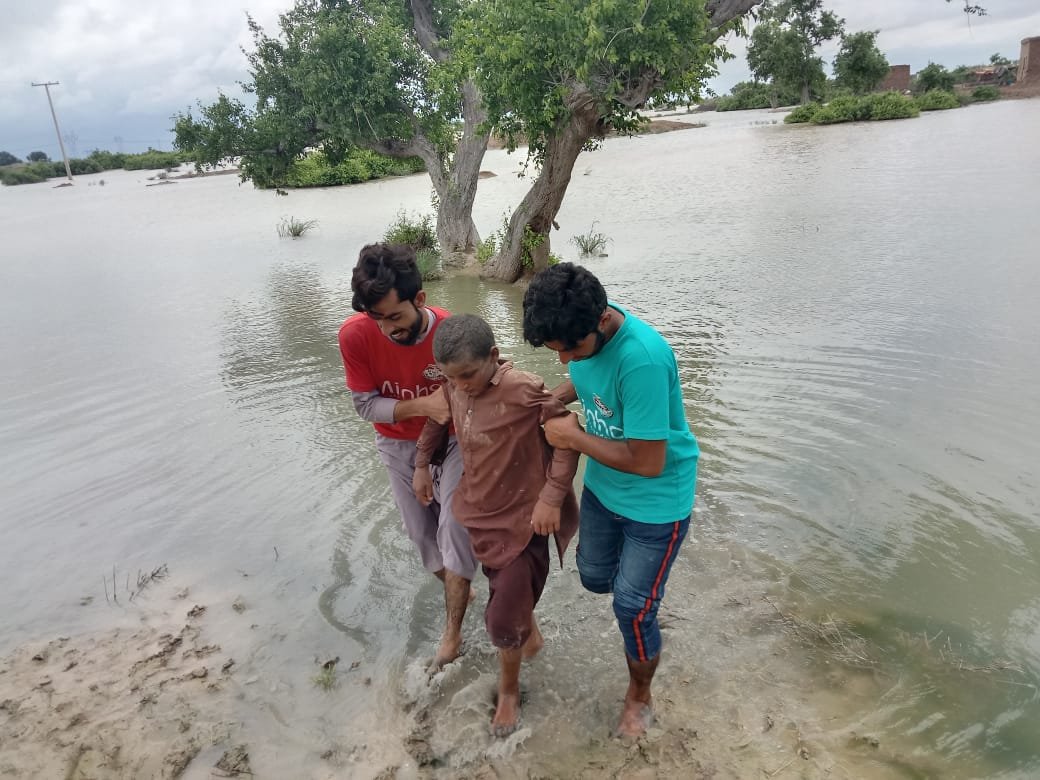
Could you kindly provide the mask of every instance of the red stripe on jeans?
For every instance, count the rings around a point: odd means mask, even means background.
[[[640,662],[644,662],[648,660],[645,655],[645,650],[639,626],[642,620],[657,596],[657,592],[676,543],[680,522],[674,522],[673,531],[666,554],[660,567],[651,590],[651,597],[647,599],[643,608],[633,621],[633,626]]]

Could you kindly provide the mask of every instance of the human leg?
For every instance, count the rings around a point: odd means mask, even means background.
[[[455,519],[452,509],[452,499],[462,474],[463,467],[461,455],[456,439],[451,438],[443,464],[434,468],[434,495],[438,508],[436,540],[444,564],[443,579],[445,590],[446,623],[441,642],[434,660],[434,666],[439,667],[456,659],[461,651],[461,629],[467,606],[472,599],[471,582],[475,573],[477,564],[466,529]]]
[[[595,593],[608,593],[612,590],[620,559],[622,542],[622,517],[608,510],[587,487],[582,494],[576,560],[582,585],[588,590]]]
[[[387,470],[391,491],[406,533],[418,551],[424,568],[436,575],[445,567],[437,539],[439,508],[434,505],[426,507],[418,502],[412,488],[412,475],[414,471],[415,443],[377,435],[377,448],[380,458]]]
[[[689,518],[677,522],[664,524],[650,524],[627,520],[623,524],[623,542],[620,564],[615,578],[613,606],[624,640],[630,679],[617,732],[620,736],[638,736],[644,733],[652,719],[652,681],[660,659],[661,639],[657,616],[670,571],[689,526]]]
[[[526,549],[508,565],[498,570],[485,569],[489,582],[490,595],[485,613],[486,627],[492,642],[499,651],[500,671],[496,709],[491,725],[491,734],[502,738],[515,731],[519,724],[520,708],[519,672],[522,661],[533,657],[541,648],[544,641],[535,621],[534,609],[543,591],[549,568],[549,546],[547,537],[535,535]]]

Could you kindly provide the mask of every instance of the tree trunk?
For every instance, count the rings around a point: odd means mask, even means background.
[[[410,142],[382,141],[369,141],[362,144],[375,151],[393,157],[419,156],[426,165],[438,203],[437,224],[437,236],[443,258],[449,265],[464,262],[464,256],[475,252],[480,240],[472,215],[481,164],[490,134],[479,130],[486,118],[479,90],[469,81],[463,83],[463,130],[454,153],[450,156],[419,132]]]
[[[472,81],[466,81],[462,86],[463,130],[454,154],[449,164],[443,192],[438,191],[439,206],[437,224],[438,239],[445,262],[451,265],[463,264],[467,256],[475,253],[480,240],[476,227],[472,219],[472,210],[478,184],[480,168],[489,140],[489,132],[481,132],[481,126],[487,118],[479,91]]]
[[[802,85],[801,96],[801,104],[805,105],[809,103],[811,99],[810,84],[807,82]]]
[[[547,141],[544,158],[537,177],[527,194],[513,213],[498,253],[488,261],[482,272],[482,277],[515,283],[527,269],[534,273],[547,267],[550,250],[549,234],[562,203],[578,155],[591,139],[603,136],[606,128],[592,95],[584,85],[574,85],[567,99],[570,115]],[[524,248],[526,235],[528,246],[526,259]],[[531,246],[532,240],[539,241],[536,246]]]

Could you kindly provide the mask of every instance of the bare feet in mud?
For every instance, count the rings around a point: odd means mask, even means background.
[[[521,711],[519,694],[504,694],[499,692],[497,699],[497,707],[490,728],[491,736],[498,738],[504,738],[515,732],[519,728]]]
[[[430,672],[436,672],[448,664],[456,660],[461,654],[462,640],[461,636],[456,636],[452,637],[446,634],[442,638],[439,646],[430,667]]]
[[[645,735],[646,731],[652,724],[654,719],[652,703],[626,698],[623,708],[619,725],[612,736],[623,739],[637,739]]]

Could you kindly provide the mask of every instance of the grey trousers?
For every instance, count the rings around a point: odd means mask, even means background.
[[[406,533],[418,550],[425,568],[432,572],[445,569],[471,581],[476,573],[477,564],[466,529],[457,522],[452,511],[452,497],[462,475],[463,467],[461,452],[455,437],[451,437],[443,465],[431,467],[434,487],[434,501],[427,507],[422,505],[415,496],[412,485],[416,448],[415,441],[393,439],[377,434],[376,444],[380,457],[388,472],[391,489]]]

